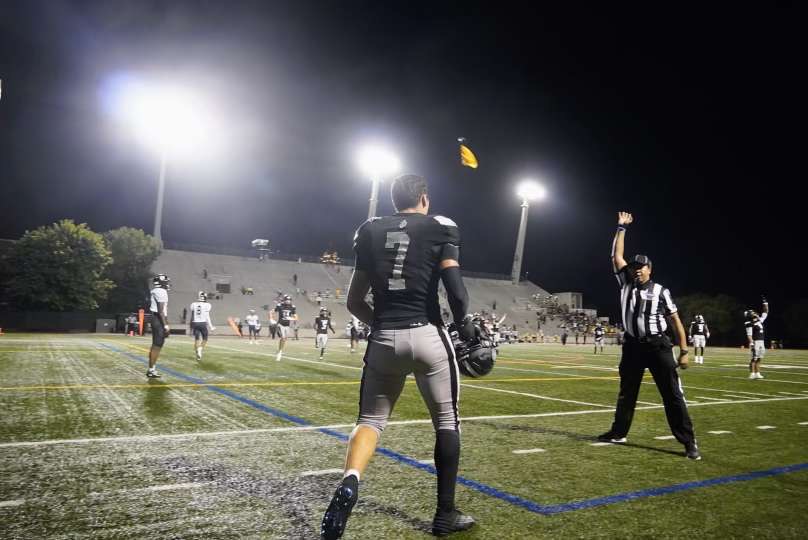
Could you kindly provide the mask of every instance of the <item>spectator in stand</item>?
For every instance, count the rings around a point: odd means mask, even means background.
[[[293,274],[292,279],[294,287],[297,288],[298,282],[298,276],[295,272],[295,274]]]
[[[181,316],[181,320],[182,324],[185,324],[187,320],[187,308],[183,308],[183,310]]]
[[[561,341],[562,345],[566,345],[567,337],[568,337],[567,330],[565,329],[562,330]]]
[[[269,321],[269,333],[272,340],[275,340],[278,332],[278,322],[270,316]]]

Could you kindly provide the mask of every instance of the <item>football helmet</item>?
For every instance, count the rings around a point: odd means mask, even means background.
[[[320,315],[328,315],[328,309],[325,307],[321,307],[319,311],[320,313]]]
[[[201,301],[207,301],[207,294],[203,291],[199,291],[198,294],[198,300]]]
[[[481,377],[491,372],[496,359],[497,349],[491,334],[483,323],[481,318],[475,317],[472,321],[475,327],[475,339],[466,341],[460,338],[459,331],[453,322],[449,327],[450,336],[452,340],[459,368],[463,374],[473,378]]]
[[[152,282],[153,286],[165,289],[170,291],[170,278],[165,274],[161,274],[154,275]]]
[[[288,295],[284,295],[283,298],[282,303],[285,304],[290,304],[292,303],[291,296],[287,294]]]
[[[696,322],[702,324],[700,323],[704,323],[704,318],[702,315],[698,314],[695,318]]]

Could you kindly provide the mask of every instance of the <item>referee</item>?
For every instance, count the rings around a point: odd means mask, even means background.
[[[624,443],[632,422],[641,382],[646,368],[650,370],[662,398],[668,423],[675,438],[684,445],[686,458],[697,460],[701,459],[676,368],[687,369],[688,363],[685,332],[668,289],[650,279],[652,268],[652,261],[646,255],[635,255],[628,264],[624,258],[624,241],[626,228],[633,220],[631,213],[619,212],[618,225],[612,246],[612,259],[614,271],[621,289],[621,309],[623,324],[626,331],[619,370],[620,386],[614,421],[610,430],[597,438],[602,442]],[[666,319],[670,319],[678,339],[680,350],[678,361],[674,360],[671,341],[665,333],[668,326]]]

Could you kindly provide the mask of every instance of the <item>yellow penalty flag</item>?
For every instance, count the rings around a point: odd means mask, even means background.
[[[476,157],[472,151],[466,145],[460,144],[460,153],[461,165],[469,167],[475,169],[478,167],[478,162]]]

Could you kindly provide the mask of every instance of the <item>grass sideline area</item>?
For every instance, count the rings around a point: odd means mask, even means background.
[[[190,337],[171,336],[159,363],[163,379],[146,380],[144,367],[150,339],[100,335],[5,334],[0,341],[0,538],[317,538],[321,516],[338,481],[348,435],[356,418],[362,353],[349,354],[346,340],[333,339],[323,362],[311,339],[289,342],[284,360],[275,362],[276,342],[266,340],[254,347],[236,338],[213,337],[201,363],[194,359]],[[647,372],[628,445],[595,445],[595,436],[609,429],[617,392],[619,349],[609,345],[604,355],[592,355],[592,345],[503,345],[494,372],[482,379],[463,379],[460,404],[463,446],[457,504],[479,522],[475,528],[452,538],[803,538],[808,527],[808,351],[769,350],[763,364],[764,381],[747,380],[748,350],[708,348],[705,365],[693,365],[681,375],[704,459],[697,463],[683,458],[683,447],[671,439],[657,390]],[[409,380],[362,485],[359,500],[344,537],[348,539],[426,538],[435,506],[432,427],[413,380]]]

